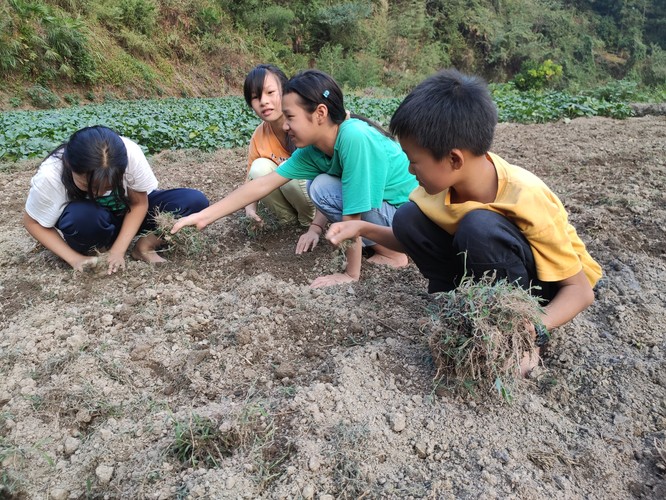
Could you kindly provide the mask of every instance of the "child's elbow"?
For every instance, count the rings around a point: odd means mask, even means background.
[[[28,212],[24,212],[23,214],[22,221],[25,228],[29,230],[31,226],[35,223],[35,220],[26,213]]]

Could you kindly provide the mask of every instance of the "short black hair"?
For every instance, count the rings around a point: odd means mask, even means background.
[[[280,91],[282,92],[288,80],[284,72],[274,65],[270,64],[260,64],[252,69],[245,78],[243,90],[246,102],[250,108],[253,97],[261,96],[266,76],[269,73],[274,74],[280,85]]]
[[[439,72],[423,81],[412,90],[398,107],[390,121],[389,130],[399,138],[411,138],[421,147],[430,151],[436,160],[440,160],[453,149],[465,149],[478,156],[484,155],[491,147],[497,120],[497,110],[485,81],[478,77],[463,74],[454,69],[448,69]]]

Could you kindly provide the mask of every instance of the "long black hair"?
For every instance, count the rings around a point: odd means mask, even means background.
[[[127,150],[122,139],[115,131],[103,126],[93,126],[81,129],[72,134],[68,141],[57,147],[51,155],[61,158],[63,165],[61,179],[65,187],[70,200],[79,200],[87,198],[94,200],[96,196],[96,191],[99,186],[109,186],[112,193],[117,196],[128,208],[130,204],[124,189],[123,178],[127,168],[128,160]],[[83,191],[76,186],[72,173],[86,177],[87,183],[87,192]]]
[[[288,79],[284,72],[274,65],[270,64],[260,64],[253,68],[248,74],[245,79],[243,88],[245,101],[251,108],[251,102],[253,98],[260,97],[263,91],[266,75],[269,73],[275,76],[279,83],[280,87],[280,92],[282,92],[287,83]]]
[[[299,95],[303,108],[310,113],[314,112],[318,105],[323,104],[327,106],[329,115],[334,124],[340,124],[345,120],[347,113],[344,104],[344,99],[342,91],[337,83],[331,76],[324,72],[316,69],[310,69],[301,72],[291,78],[283,88],[283,95],[290,93],[295,93]],[[350,118],[357,118],[371,125],[387,137],[394,138],[377,123],[361,115],[350,114]]]

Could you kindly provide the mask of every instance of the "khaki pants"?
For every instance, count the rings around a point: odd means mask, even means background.
[[[307,181],[294,179],[277,189],[260,201],[270,210],[275,213],[278,219],[281,223],[285,223],[298,221],[302,226],[308,226],[314,218],[315,212],[315,208],[307,193],[306,184]],[[277,165],[269,159],[265,158],[258,158],[251,165],[248,176],[250,180],[269,174],[277,169]]]

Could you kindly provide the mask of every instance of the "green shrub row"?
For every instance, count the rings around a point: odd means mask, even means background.
[[[21,111],[7,112],[0,115],[0,161],[11,161],[44,156],[78,129],[87,126],[103,124],[136,141],[149,153],[170,149],[191,148],[205,150],[246,146],[259,121],[240,96],[208,99],[175,99],[132,101],[119,101],[47,111]],[[631,115],[631,109],[620,97],[632,96],[631,90],[621,86],[597,88],[594,92],[575,96],[559,92],[519,92],[510,84],[491,86],[501,121],[529,123],[550,121],[562,118],[600,115],[623,119]],[[352,96],[347,99],[346,107],[354,113],[361,114],[386,126],[400,102],[401,98],[373,98]]]

